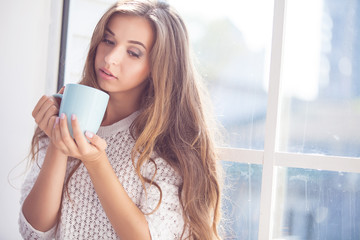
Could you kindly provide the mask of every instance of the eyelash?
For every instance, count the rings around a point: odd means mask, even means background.
[[[133,57],[140,58],[142,54],[138,54],[132,51],[129,50],[127,51],[130,56]],[[102,41],[103,42],[108,45],[113,45],[116,44],[112,41],[108,39],[107,39],[104,37]]]
[[[140,58],[140,55],[132,51],[128,51],[128,54],[133,57]]]
[[[105,44],[113,45],[114,43],[114,42],[109,40],[105,38],[103,38],[102,42],[107,43]]]

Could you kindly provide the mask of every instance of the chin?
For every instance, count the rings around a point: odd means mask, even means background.
[[[108,91],[112,88],[109,86],[109,84],[102,80],[97,79],[97,83],[101,90],[108,92],[110,92]]]
[[[117,87],[107,82],[102,81],[98,81],[98,85],[102,91],[103,91],[109,94],[111,93],[115,93],[119,90],[116,88]]]

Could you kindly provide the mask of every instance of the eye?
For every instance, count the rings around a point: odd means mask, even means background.
[[[141,53],[137,53],[133,51],[129,50],[128,49],[128,54],[133,57],[140,58],[142,54]]]
[[[108,45],[113,45],[116,44],[112,41],[106,38],[106,36],[102,39],[102,43],[103,42]]]

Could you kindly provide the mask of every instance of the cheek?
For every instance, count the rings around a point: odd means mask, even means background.
[[[138,75],[139,81],[143,82],[144,81],[147,79],[150,73],[149,68],[147,67],[145,67],[141,69],[138,73]]]
[[[136,82],[141,82],[146,79],[149,75],[150,71],[149,65],[144,62],[140,64],[129,63],[129,65],[128,66],[123,69],[127,71],[122,72],[127,75],[128,75],[129,78],[136,79]],[[126,72],[128,73],[125,73]]]
[[[139,73],[144,77],[142,78],[147,78],[149,76],[150,72],[150,65],[148,61],[145,61],[142,65],[141,69],[139,69]]]

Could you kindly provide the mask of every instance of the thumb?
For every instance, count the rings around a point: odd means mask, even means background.
[[[107,146],[107,145],[106,141],[97,135],[89,131],[86,131],[85,134],[86,138],[90,141],[90,143],[100,150],[105,150]]]
[[[65,89],[65,86],[63,86],[59,91],[58,93],[61,94],[63,94]]]

